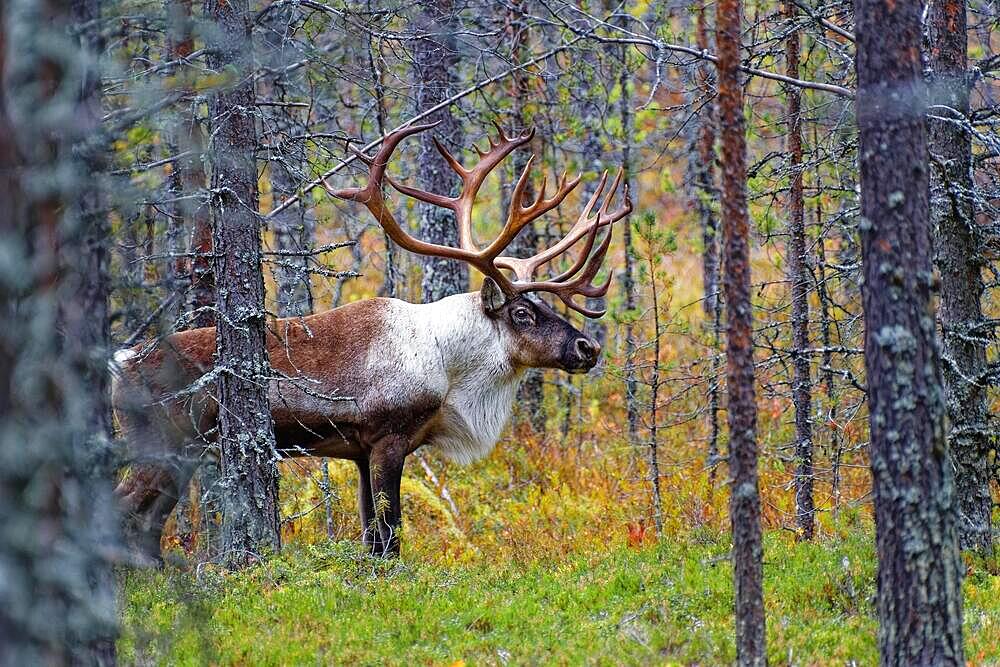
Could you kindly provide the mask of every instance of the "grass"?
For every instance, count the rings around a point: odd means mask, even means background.
[[[181,569],[132,573],[127,579],[124,632],[119,645],[123,663],[186,665],[219,664],[288,665],[335,664],[415,665],[496,664],[728,664],[734,661],[731,584],[726,542],[709,534],[693,533],[690,540],[630,548],[626,543],[590,553],[567,553],[525,561],[492,562],[487,558],[448,563],[408,559],[388,564],[363,556],[350,542],[294,547],[266,563],[234,576],[201,567],[198,575]],[[786,534],[770,532],[765,543],[765,577],[769,653],[772,664],[875,664],[874,555],[868,533],[798,545]],[[975,566],[966,581],[966,652],[972,664],[1000,664],[1000,579]]]

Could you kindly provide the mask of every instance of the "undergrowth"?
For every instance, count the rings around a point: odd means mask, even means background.
[[[662,373],[656,448],[663,502],[661,534],[655,535],[649,469],[651,415],[641,386],[638,441],[631,446],[625,428],[621,327],[610,327],[608,360],[602,375],[580,380],[549,373],[545,395],[546,435],[532,433],[521,414],[490,456],[469,467],[452,466],[426,447],[408,463],[403,483],[403,558],[389,564],[360,554],[357,546],[356,475],[353,463],[300,459],[282,463],[283,553],[240,574],[228,574],[205,562],[206,545],[167,535],[171,565],[161,572],[131,572],[126,577],[121,659],[124,664],[217,665],[732,664],[734,656],[725,466],[708,467],[706,393],[716,368],[697,304],[697,284],[669,277],[697,272],[689,253],[665,258],[672,271],[660,277],[674,298],[664,317],[665,344],[656,360],[649,359],[648,322],[643,319],[637,367],[642,378],[655,361]],[[817,386],[816,413],[831,416],[816,432],[817,539],[811,543],[796,542],[790,443],[794,440],[789,402],[779,392],[783,374],[773,357],[759,368],[760,485],[765,536],[765,597],[771,665],[876,665],[875,570],[864,409],[859,397]],[[1000,665],[1000,583],[996,562],[969,558],[965,590],[966,653],[971,665]],[[321,466],[327,464],[332,496],[326,521]],[[201,525],[196,501],[190,516]]]
[[[120,642],[121,659],[128,664],[202,665],[419,664],[728,664],[734,662],[731,574],[725,537],[704,532],[688,541],[665,541],[636,547],[621,543],[587,553],[554,553],[523,561],[480,557],[451,564],[410,557],[388,563],[363,555],[351,541],[295,546],[266,563],[232,576],[207,565],[191,570],[171,567],[161,572],[133,572],[127,578],[124,634]],[[769,656],[772,664],[876,664],[874,553],[868,531],[801,544],[785,533],[772,532],[766,535],[764,563]],[[971,664],[1000,664],[1000,579],[973,563],[966,584],[966,650]]]

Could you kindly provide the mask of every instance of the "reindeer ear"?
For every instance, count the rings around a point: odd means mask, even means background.
[[[480,293],[483,309],[487,314],[492,315],[504,306],[506,302],[506,298],[499,286],[491,277],[485,277]]]

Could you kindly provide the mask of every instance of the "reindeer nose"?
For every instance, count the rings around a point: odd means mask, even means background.
[[[601,350],[600,345],[595,341],[583,337],[576,339],[575,346],[577,353],[582,361],[590,363],[596,363]]]

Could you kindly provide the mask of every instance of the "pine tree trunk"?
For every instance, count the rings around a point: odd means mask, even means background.
[[[90,490],[83,511],[89,511],[93,527],[112,545],[117,539],[117,520],[110,485],[116,474],[112,443],[113,429],[110,402],[110,380],[107,369],[111,346],[109,297],[110,291],[108,198],[103,180],[107,165],[106,144],[91,144],[102,132],[102,60],[105,44],[101,29],[102,0],[72,0],[72,13],[81,52],[87,63],[80,89],[80,99],[75,118],[79,128],[77,158],[91,183],[80,188],[74,202],[77,230],[62,246],[70,289],[65,291],[62,308],[65,353],[74,364],[87,395],[82,401],[86,406],[84,429],[75,438],[73,450],[83,485]],[[88,579],[93,596],[113,608],[117,585],[115,575],[109,564],[98,557]],[[112,664],[116,662],[116,647],[112,633],[106,632],[89,640],[85,650],[95,664]]]
[[[269,367],[265,344],[264,284],[262,271],[261,220],[258,209],[257,171],[254,156],[257,145],[254,91],[252,76],[251,14],[248,0],[206,0],[206,14],[216,22],[209,66],[216,71],[228,70],[234,78],[227,87],[214,93],[210,103],[210,117],[213,127],[210,153],[212,162],[213,268],[216,280],[218,316],[217,352],[219,419],[219,440],[221,448],[223,518],[222,533],[223,558],[229,567],[240,568],[279,548],[278,481],[274,436],[267,394]]]
[[[168,152],[183,155],[172,163],[168,181],[169,204],[167,208],[166,243],[167,254],[178,255],[186,252],[185,233],[192,227],[188,224],[196,217],[195,209],[202,208],[203,226],[208,226],[207,210],[197,202],[204,191],[204,171],[201,165],[201,143],[199,134],[196,142],[192,140],[193,135],[200,132],[194,121],[194,101],[184,97],[173,111],[176,116],[166,132]],[[189,56],[194,49],[191,0],[164,0],[164,11],[167,21],[166,39],[168,60],[177,61]],[[185,312],[191,285],[191,265],[187,258],[177,256],[168,260],[166,289],[169,297],[176,300],[176,305],[168,310],[168,318],[175,327],[183,325],[180,316]],[[177,536],[186,550],[192,545],[194,536],[191,514],[190,493],[182,493],[175,508]],[[167,76],[176,76],[178,71],[184,76],[189,75],[181,64],[178,70],[167,72]],[[192,487],[200,487],[200,482],[193,480]]]
[[[313,300],[306,251],[313,246],[314,222],[300,201],[273,217],[272,225],[276,251],[280,254],[272,259],[272,270],[277,290],[277,313],[279,317],[305,316],[313,311]],[[296,81],[287,79],[290,74],[283,74],[276,79],[268,80],[266,93],[275,106],[265,107],[265,116],[270,133],[268,144],[271,148],[269,167],[270,182],[275,205],[296,194],[302,183],[301,177],[306,167],[305,143],[301,141],[286,141],[287,137],[304,129],[293,108],[284,105],[292,101],[286,91]],[[288,7],[268,13],[269,22],[262,28],[272,71],[280,72],[295,53],[286,47],[292,13]]]
[[[955,477],[959,516],[959,539],[962,548],[989,550],[992,545],[990,478],[988,458],[990,450],[989,434],[990,430],[986,391],[988,329],[983,317],[981,302],[984,289],[982,270],[983,235],[974,219],[971,133],[965,128],[969,113],[969,88],[967,68],[967,24],[965,3],[953,0],[931,2],[927,24],[930,35],[929,61],[933,96],[931,113],[949,120],[929,120],[929,140],[935,196],[931,207],[932,223],[938,240],[936,258],[941,278],[940,316],[942,325],[944,354],[943,374],[947,391],[947,409],[950,423],[949,444],[956,470]]]
[[[0,242],[6,265],[0,280],[0,309],[6,321],[0,336],[0,460],[17,464],[0,466],[0,561],[0,665],[66,664],[111,665],[115,662],[116,605],[113,572],[104,552],[116,544],[107,452],[108,420],[104,363],[108,345],[105,213],[100,178],[105,145],[97,131],[100,121],[99,34],[100,4],[94,0],[9,0],[0,6],[0,202]]]
[[[197,100],[186,97],[179,110],[174,136],[179,149],[187,151],[186,157],[176,163],[179,185],[184,198],[181,202],[179,213],[190,221],[191,235],[190,251],[193,255],[190,262],[189,281],[189,304],[192,314],[190,325],[194,327],[215,327],[216,290],[212,262],[213,243],[210,204],[206,195],[207,178],[203,164],[205,149],[202,125],[197,116]],[[175,46],[175,56],[186,56],[194,51],[192,0],[167,0],[169,22],[168,37]],[[199,478],[199,484],[204,491],[205,486]],[[215,465],[208,461],[207,466]]]
[[[367,54],[370,77],[375,99],[376,125],[379,136],[385,136],[387,131],[386,122],[387,113],[385,99],[384,73],[382,66],[381,55],[373,37],[372,31],[367,31]],[[402,255],[396,245],[383,229],[382,236],[385,249],[384,270],[382,295],[393,299],[398,297],[400,283],[406,273],[401,264]],[[366,0],[366,9],[370,15],[374,10],[372,0]],[[343,282],[338,282],[337,294],[339,298]]]
[[[528,369],[518,390],[518,400],[536,433],[544,435],[546,428],[546,417],[543,406],[544,390],[544,375],[542,369]],[[529,32],[525,2],[513,2],[508,11],[508,28],[511,40],[511,60],[516,63],[527,61],[527,40]],[[523,70],[512,74],[510,95],[513,105],[512,115],[515,126],[514,131],[520,133],[530,128],[531,124],[526,108],[526,103],[531,94],[528,74]],[[511,243],[510,251],[514,256],[527,257],[538,252],[539,236],[533,223],[525,227]],[[511,158],[512,179],[511,186],[518,180],[529,158],[529,152],[523,149],[514,152]],[[532,180],[524,190],[525,201],[531,201],[535,194]]]
[[[856,16],[859,142],[862,217],[860,224],[864,278],[862,292],[866,328],[865,343],[878,569],[879,648],[882,665],[963,665],[961,584],[963,568],[958,548],[954,487],[945,434],[945,409],[933,315],[928,153],[925,116],[926,100],[920,63],[921,5],[912,3],[887,4],[877,0],[856,0]]]
[[[722,149],[722,219],[725,259],[724,282],[727,326],[727,373],[729,445],[729,466],[731,478],[730,514],[733,545],[737,663],[741,665],[766,665],[765,634],[762,581],[762,547],[757,467],[755,380],[752,331],[753,323],[749,242],[749,223],[746,196],[746,153],[742,92],[740,79],[742,6],[740,0],[720,0],[717,6],[717,32],[719,109]]]
[[[117,521],[110,484],[115,475],[109,377],[107,367],[111,345],[109,295],[110,291],[108,198],[103,180],[107,165],[106,144],[90,143],[102,133],[102,60],[105,44],[101,29],[102,0],[72,0],[72,14],[81,52],[86,62],[75,119],[78,124],[77,157],[82,172],[89,176],[90,183],[80,188],[69,209],[77,229],[62,245],[63,262],[67,269],[62,308],[64,335],[64,353],[74,365],[87,396],[81,400],[86,406],[82,432],[77,433],[72,447],[82,484],[89,492],[82,508],[99,536],[103,534],[105,545],[117,542]],[[98,556],[87,582],[95,599],[113,609],[117,586],[115,575],[108,562]],[[89,662],[110,665],[116,662],[116,647],[110,627],[87,641],[84,650]]]
[[[632,75],[628,66],[628,49],[623,45],[619,51],[621,71],[619,77],[620,96],[619,103],[619,112],[622,129],[622,147],[621,166],[623,170],[624,185],[631,189],[633,182],[632,150],[634,138],[633,97],[631,85]],[[638,447],[639,409],[637,397],[638,389],[635,361],[638,349],[635,332],[635,326],[630,316],[625,326],[625,363],[624,368],[628,432],[629,442],[632,447]],[[627,219],[622,226],[623,232],[624,269],[622,283],[626,309],[630,314],[635,312],[637,305],[635,274],[635,254],[631,222]]]
[[[195,256],[185,260],[175,259],[170,268],[171,290],[179,296],[174,319],[176,327],[182,328],[215,326],[215,289],[211,255],[212,247],[210,208],[206,195],[205,152],[202,124],[198,117],[199,99],[194,95],[192,82],[186,81],[186,94],[173,111],[175,116],[168,132],[168,141],[182,156],[173,163],[168,186],[172,202],[168,210],[167,244],[169,253],[180,252],[183,244]],[[220,533],[217,513],[219,464],[215,459],[205,458],[192,476],[191,486],[198,501],[198,514],[200,521],[198,540],[208,555],[218,551],[212,539]],[[192,0],[165,0],[164,8],[167,19],[167,44],[171,61],[186,58],[194,52]],[[181,496],[175,510],[178,537],[186,548],[193,544],[194,530],[188,493]],[[196,75],[182,65],[174,73],[187,79]],[[183,243],[180,236],[185,231],[190,240]],[[179,317],[189,309],[191,317]]]
[[[578,79],[578,94],[581,98],[578,111],[584,134],[581,149],[582,174],[599,174],[603,170],[605,150],[603,139],[605,135],[602,122],[603,110],[598,91],[600,87],[597,78],[601,76],[596,52],[591,48],[584,48],[579,56]],[[588,319],[584,323],[584,331],[598,342],[603,349],[607,349],[607,327],[601,319]],[[598,310],[606,307],[606,297],[586,297],[585,302],[587,308]],[[592,196],[597,184],[596,179],[582,183],[582,193],[583,201],[587,201]],[[604,364],[603,355],[591,373],[599,375],[603,373]]]
[[[709,318],[713,317],[718,296],[720,263],[719,256],[718,222],[711,204],[716,195],[714,179],[715,147],[715,103],[708,100],[697,119],[696,146],[697,159],[693,175],[695,190],[695,206],[703,237],[702,271],[703,275],[703,310]],[[697,81],[700,94],[707,97],[712,95],[708,63],[699,63],[697,70]],[[698,14],[696,23],[698,49],[709,50],[708,33],[703,8]]]
[[[418,32],[426,35],[415,40],[413,58],[416,112],[422,112],[452,95],[457,89],[455,73],[459,61],[455,36],[455,8],[451,0],[440,2],[420,0],[416,25]],[[422,290],[424,302],[433,302],[450,295],[465,292],[469,287],[469,273],[467,264],[453,260],[423,256]],[[455,193],[458,179],[433,144],[432,132],[421,133],[416,180],[420,188],[437,193]],[[428,242],[454,247],[458,246],[458,230],[452,211],[427,204],[420,204],[420,238]],[[453,154],[461,153],[463,134],[461,124],[448,107],[428,117],[427,122],[441,122],[433,132]]]
[[[702,233],[703,246],[702,257],[703,292],[703,307],[710,330],[713,354],[711,372],[708,381],[709,427],[709,440],[706,465],[710,471],[710,481],[714,488],[715,472],[720,457],[718,444],[720,432],[719,412],[720,408],[720,369],[718,347],[720,342],[721,306],[722,301],[719,294],[720,263],[719,254],[719,224],[712,203],[718,196],[715,184],[715,169],[716,113],[714,101],[707,101],[697,120],[695,139],[695,168],[693,172],[694,205]],[[697,68],[697,83],[702,96],[713,96],[708,63],[702,61]],[[705,13],[702,7],[696,19],[697,48],[704,50],[710,49]]]
[[[192,312],[191,325],[196,328],[216,326],[216,289],[212,258],[213,250],[212,224],[209,205],[198,202],[193,210],[191,251],[193,255],[191,265],[190,308]],[[204,191],[204,183],[196,183],[197,171],[190,171],[190,185]],[[201,139],[198,128],[192,127],[191,141],[192,147]],[[185,192],[197,191],[186,187]],[[198,147],[197,152],[202,152],[203,148]]]
[[[831,470],[831,490],[834,505],[833,510],[834,518],[839,515],[841,499],[841,464],[844,451],[844,438],[838,423],[839,415],[839,395],[832,366],[832,355],[833,325],[831,313],[832,301],[828,280],[833,279],[827,273],[823,210],[818,197],[815,206],[815,227],[820,230],[816,245],[816,291],[819,303],[820,337],[823,349],[820,359],[820,367],[822,371],[822,384],[826,399],[827,413],[823,419],[829,426],[827,430],[829,435],[828,452]],[[821,190],[822,182],[819,162],[815,161],[814,179],[816,188]],[[814,146],[818,146],[818,130],[815,124],[813,130]]]
[[[168,179],[168,190],[170,202],[167,207],[166,243],[168,255],[181,255],[187,251],[183,241],[193,205],[186,197],[185,188],[191,177],[187,172],[192,168],[191,155],[184,155],[172,163]],[[168,61],[177,61],[187,57],[193,52],[193,40],[191,36],[191,0],[165,0],[164,7],[167,22],[166,41],[166,52]],[[169,296],[176,299],[176,304],[169,312],[175,322],[186,307],[184,299],[188,293],[190,267],[185,257],[178,256],[168,259],[166,288]],[[191,100],[182,100],[174,111],[176,117],[165,132],[168,154],[172,155],[185,153],[190,149],[188,135],[191,130]],[[182,64],[177,70],[168,71],[167,76],[175,75],[179,71],[187,75]]]
[[[795,412],[795,453],[797,464],[794,481],[795,485],[796,520],[800,539],[811,540],[814,534],[814,485],[811,413],[812,407],[809,349],[809,288],[810,274],[808,269],[804,217],[801,92],[797,86],[788,86],[786,91],[787,99],[788,149],[790,174],[787,264],[788,278],[791,288],[792,359],[793,365],[792,400]],[[786,69],[788,77],[799,79],[800,46],[798,30],[793,28],[786,41]],[[797,10],[794,4],[786,3],[786,13],[791,21],[796,20]]]

